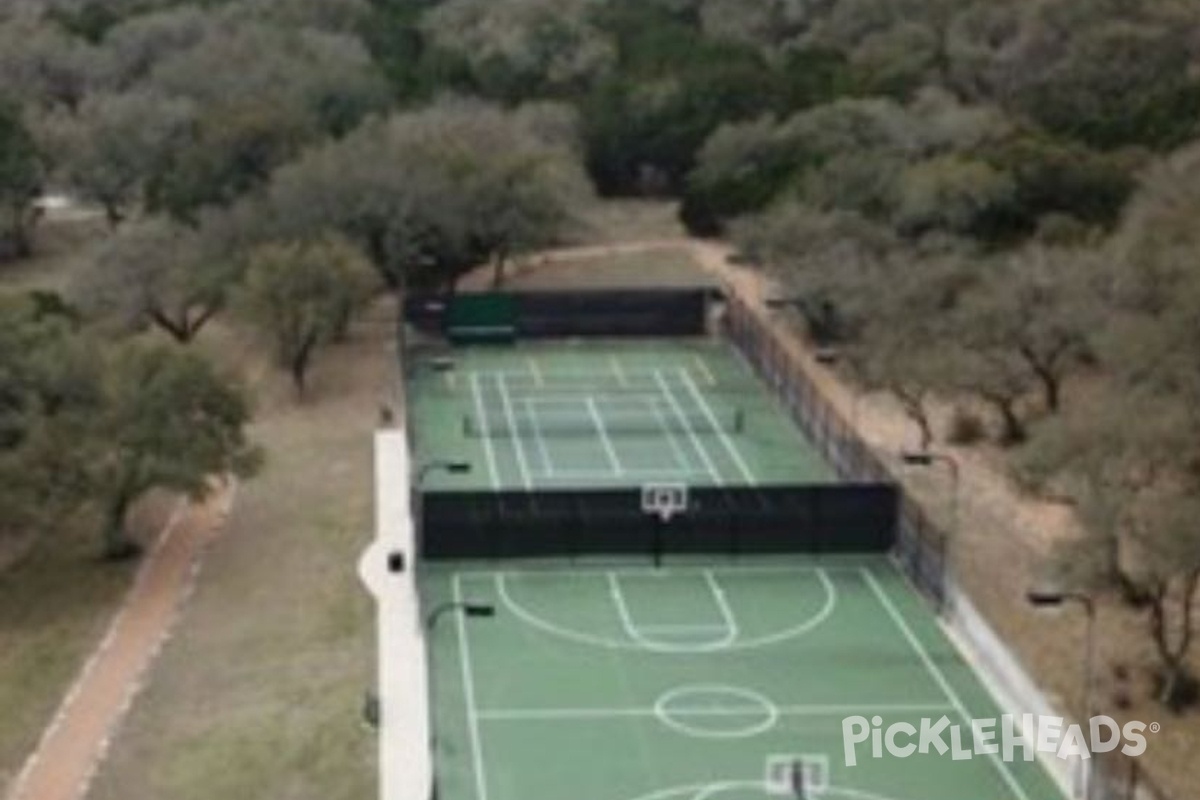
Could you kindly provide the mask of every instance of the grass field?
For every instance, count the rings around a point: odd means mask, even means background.
[[[392,304],[384,300],[368,320],[354,328],[351,340],[318,360],[309,402],[297,404],[284,376],[269,365],[248,357],[247,343],[223,326],[204,331],[199,346],[237,359],[242,372],[251,378],[261,405],[251,434],[268,452],[264,473],[242,485],[227,531],[208,553],[195,595],[122,728],[88,800],[211,800],[215,798],[287,798],[291,800],[361,800],[377,796],[377,738],[361,722],[362,695],[375,678],[373,610],[354,569],[372,528],[371,444],[380,400],[388,396],[395,373],[391,360]]]
[[[860,747],[858,765],[846,767],[841,732],[842,717],[881,715],[885,725],[946,717],[969,730],[970,718],[997,718],[1002,713],[941,632],[927,608],[884,557],[724,562],[678,561],[658,571],[636,563],[565,567],[429,566],[422,582],[427,605],[452,600],[494,604],[494,618],[448,620],[433,633],[438,770],[442,799],[459,800],[758,800],[767,796],[768,761],[801,757],[823,764],[829,786],[810,797],[849,800],[1049,800],[1063,797],[1040,765],[981,756],[959,761],[935,754],[873,760],[868,746]]]
[[[429,473],[426,488],[518,489],[628,486],[658,481],[678,481],[707,486],[832,482],[835,476],[745,364],[723,343],[699,340],[597,341],[454,349],[452,371],[441,371],[431,362],[417,363],[410,373],[411,422],[419,461],[466,460],[473,466],[469,474]]]

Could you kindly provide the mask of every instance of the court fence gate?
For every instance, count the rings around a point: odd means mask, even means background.
[[[945,614],[952,602],[969,605],[969,601],[955,585],[948,561],[949,535],[902,485],[850,423],[818,387],[809,364],[770,322],[769,310],[751,305],[730,288],[726,293],[726,306],[722,331],[776,394],[792,417],[844,481],[878,484],[892,483],[899,486],[899,513],[893,553],[904,574]],[[1174,800],[1149,777],[1139,761],[1117,752],[1096,755],[1091,800]],[[992,677],[1011,684],[1014,670],[1024,671],[1014,658],[1010,666],[1000,668],[1001,674]],[[997,668],[995,664],[984,664],[989,671]],[[987,625],[979,616],[977,625]]]

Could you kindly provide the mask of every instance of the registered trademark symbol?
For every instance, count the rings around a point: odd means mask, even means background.
[[[1161,726],[1159,722],[1154,722],[1149,725],[1149,732],[1156,734],[1161,731]]]

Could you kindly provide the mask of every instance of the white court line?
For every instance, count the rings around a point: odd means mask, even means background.
[[[964,722],[970,724],[972,717],[960,698],[909,626],[869,569],[862,568],[861,573],[889,616],[903,634],[918,656],[928,672],[940,688]],[[998,755],[993,753],[991,759],[1010,789],[1022,800],[1029,800],[1027,793],[1013,775],[1009,766]]]
[[[775,632],[729,643],[709,643],[686,646],[649,641],[640,642],[627,637],[618,639],[561,626],[534,613],[517,601],[509,591],[506,578],[546,573],[515,570],[507,575],[503,572],[482,572],[491,576],[502,604],[514,617],[543,632],[566,640],[610,650],[627,650],[669,653],[707,653],[739,651],[762,648],[802,636],[822,625],[833,613],[837,604],[837,590],[824,568],[819,567],[812,569],[825,594],[825,601],[821,608],[797,624]],[[681,572],[668,570],[627,570],[623,572],[627,576],[640,575],[659,578]],[[593,576],[612,578],[616,573],[611,569],[591,571]],[[559,574],[570,574],[569,569]]]
[[[618,385],[622,387],[628,387],[627,377],[616,355],[609,355],[609,363],[617,380]]]
[[[488,427],[487,417],[478,381],[477,374],[472,372],[470,376],[470,384],[484,445],[486,459],[489,470],[490,479],[493,490],[499,490],[500,482],[497,462]]]
[[[657,397],[657,390],[648,388],[645,392],[629,393],[606,393],[602,391],[589,390],[585,392],[573,391],[557,391],[553,389],[548,389],[524,396],[510,390],[510,394],[515,400],[519,399],[523,402],[530,402],[536,405],[562,405],[566,403],[577,402],[582,398],[590,396],[607,404],[615,404],[640,405]]]
[[[734,564],[722,565],[716,568],[723,575],[750,575],[779,574],[798,575],[823,572],[860,573],[863,567],[860,563],[841,565],[834,563],[813,564],[809,563],[779,563],[777,558],[770,563],[754,564]],[[612,566],[561,568],[555,564],[545,569],[531,568],[513,568],[497,569],[493,567],[466,568],[457,571],[461,574],[470,575],[525,577],[536,576],[575,577],[588,577],[605,576],[614,571]],[[703,570],[712,567],[700,565],[692,566],[681,566],[645,567],[634,566],[621,568],[618,573],[623,577],[644,577],[699,576]]]
[[[686,369],[680,368],[679,371],[687,388],[697,401],[706,417],[714,427],[718,435],[734,460],[746,481],[750,484],[755,484],[755,477],[732,440],[720,425],[719,421],[707,401],[697,387],[694,381]]]
[[[623,593],[619,583],[619,578],[615,572],[608,572],[608,579],[611,597],[616,608],[623,627],[630,639],[644,646],[652,646],[652,641],[643,638],[633,619],[629,609],[625,601]]]
[[[600,437],[604,449],[610,461],[614,475],[621,476],[625,474],[596,403],[594,397],[587,396],[585,403],[592,420]]]
[[[644,632],[681,635],[699,633],[724,633],[728,631],[728,624],[660,624],[640,625],[639,629]]]
[[[722,477],[715,467],[706,450],[689,424],[686,416],[673,393],[663,377],[661,371],[655,371],[655,377],[663,394],[678,420],[689,437],[716,486],[725,485]]]
[[[697,365],[700,373],[709,385],[715,385],[717,382],[715,376],[703,358],[698,354],[693,354],[693,358]]]
[[[691,470],[684,471],[670,468],[625,468],[619,475],[624,478],[662,479],[686,477],[702,478],[707,476],[707,472]],[[540,477],[555,479],[574,479],[611,480],[616,476],[610,471],[557,469],[552,473],[547,474],[543,473]]]
[[[661,407],[660,398],[650,397],[643,397],[642,400],[647,403],[654,417],[666,435],[669,444],[673,452],[677,469],[684,474],[695,472],[695,465],[686,456],[668,422]]]
[[[608,573],[611,594],[623,626],[631,639],[649,648],[660,648],[667,644],[646,635],[649,631],[636,623],[625,599],[620,583],[620,579],[616,572]],[[706,569],[701,573],[714,596],[716,604],[724,620],[724,625],[719,628],[722,633],[722,637],[697,644],[707,648],[719,650],[727,647],[736,641],[739,634],[737,622],[724,596],[723,591],[712,576],[711,571]],[[661,576],[667,580],[671,576]]]
[[[740,632],[736,617],[727,600],[724,590],[717,581],[712,569],[704,569],[703,576],[715,599],[719,609],[726,622],[729,642],[736,640]]]
[[[533,356],[527,357],[527,362],[529,366],[529,372],[533,375],[535,384],[540,387],[544,385],[543,374],[537,361]]]
[[[466,710],[470,739],[476,786],[476,800],[487,800],[487,789],[479,725],[479,717],[474,688],[474,680],[469,651],[469,639],[466,629],[465,614],[456,614],[460,658]],[[453,584],[454,599],[458,603],[462,603],[461,574],[455,573]]]
[[[508,439],[514,451],[523,482],[527,490],[532,490],[533,486],[531,477],[524,451],[524,441],[517,423],[510,396],[507,390],[505,379],[502,374],[496,381],[501,395],[502,404],[512,430]]]
[[[537,414],[530,399],[526,398],[524,404],[526,413],[529,417],[535,443],[543,465],[542,476],[550,478],[555,477],[555,468],[549,453],[549,449],[542,433]]]
[[[481,721],[571,721],[593,719],[610,719],[638,717],[655,717],[658,713],[654,707],[580,707],[576,708],[502,708],[478,710],[476,716]],[[860,704],[795,705],[777,706],[781,716],[838,716],[856,714],[946,713],[955,710],[953,706],[946,704],[926,704],[858,703]],[[730,705],[726,706],[671,707],[671,714],[681,716],[738,716],[763,713],[761,705]]]

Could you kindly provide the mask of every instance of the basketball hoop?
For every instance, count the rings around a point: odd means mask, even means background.
[[[672,517],[687,510],[688,504],[688,488],[686,484],[678,483],[655,483],[643,485],[641,497],[641,509],[643,513],[657,516],[661,522],[666,523],[670,521]]]
[[[817,800],[828,792],[830,784],[829,758],[822,754],[813,754],[791,755],[774,755],[768,758],[764,790],[770,796],[808,800]]]

